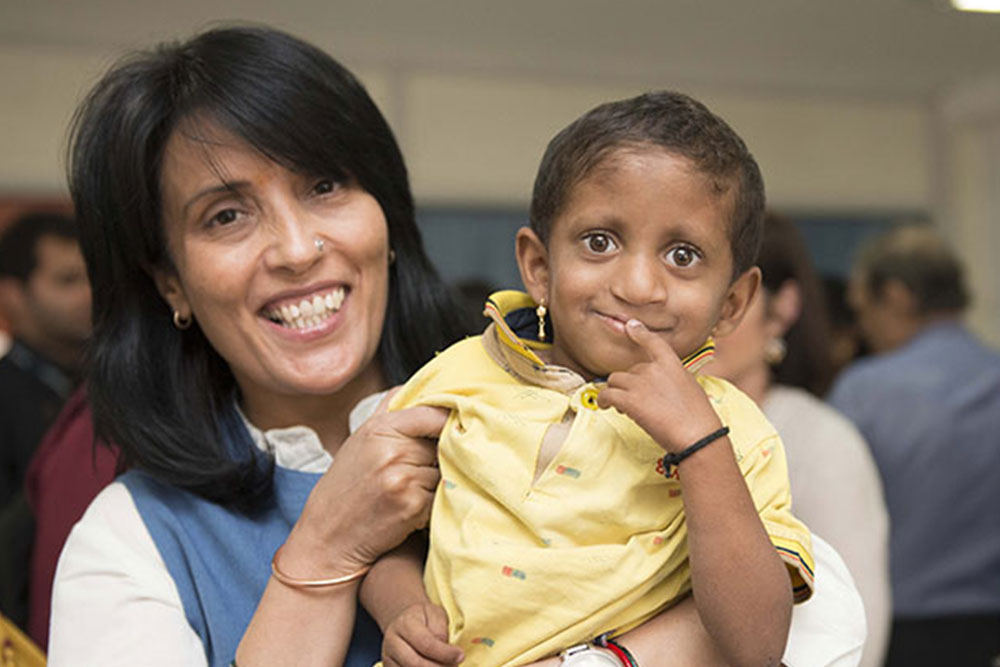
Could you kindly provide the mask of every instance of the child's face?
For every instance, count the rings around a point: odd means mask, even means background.
[[[645,353],[625,334],[625,323],[634,317],[662,336],[681,358],[693,352],[712,334],[723,335],[739,322],[760,281],[756,267],[732,282],[733,261],[728,230],[733,202],[733,189],[721,195],[714,191],[709,179],[695,170],[688,160],[657,149],[619,151],[608,158],[573,189],[562,213],[554,220],[546,248],[529,229],[518,233],[518,259],[527,288],[536,302],[544,298],[555,332],[550,362],[570,367],[588,378],[604,376],[647,360]]]

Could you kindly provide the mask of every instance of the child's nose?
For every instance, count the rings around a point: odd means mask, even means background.
[[[621,270],[614,273],[611,285],[612,292],[619,298],[631,304],[640,305],[665,301],[667,293],[662,267],[657,260],[642,256],[633,256],[628,258]]]

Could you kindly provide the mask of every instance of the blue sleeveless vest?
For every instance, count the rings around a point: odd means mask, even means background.
[[[270,576],[270,561],[276,549],[284,542],[320,475],[274,467],[274,503],[271,508],[249,517],[158,481],[143,472],[130,471],[119,478],[127,487],[178,589],[188,622],[201,638],[210,667],[223,667],[229,664],[256,608]],[[344,665],[348,667],[369,667],[380,658],[382,636],[374,622],[359,605],[350,647]]]

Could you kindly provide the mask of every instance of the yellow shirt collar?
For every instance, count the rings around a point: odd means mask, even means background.
[[[545,350],[551,348],[551,343],[537,340],[538,318],[536,311],[537,305],[527,293],[516,290],[504,290],[493,293],[486,302],[484,312],[494,323],[498,340],[508,348],[540,367],[546,367],[545,363],[534,350]],[[703,345],[682,360],[683,366],[694,374],[713,358],[715,353],[714,339],[709,338]]]

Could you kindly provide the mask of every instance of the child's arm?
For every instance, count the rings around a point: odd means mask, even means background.
[[[447,643],[448,635],[448,619],[443,609],[430,603],[424,590],[422,573],[426,552],[426,541],[421,533],[414,533],[401,546],[381,557],[373,566],[363,581],[359,594],[360,601],[379,626],[384,635],[382,653],[385,667],[434,664],[439,665],[457,665],[464,657],[460,649]]]
[[[790,624],[792,603],[791,583],[785,567],[766,534],[727,438],[723,438],[685,459],[679,467],[688,532],[693,595],[701,620],[729,665],[780,665]],[[666,451],[677,453],[723,426],[703,391],[666,342],[633,319],[626,328],[629,336],[648,353],[650,361],[611,375],[599,398],[601,407],[616,407],[645,429]]]

